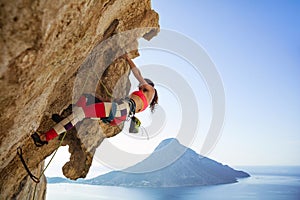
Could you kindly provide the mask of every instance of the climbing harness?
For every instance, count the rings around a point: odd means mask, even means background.
[[[39,178],[38,178],[34,175],[32,174],[27,165],[23,157],[23,154],[22,149],[23,148],[19,147],[17,149],[17,154],[19,157],[25,169],[30,177],[35,183],[39,183],[40,182]]]

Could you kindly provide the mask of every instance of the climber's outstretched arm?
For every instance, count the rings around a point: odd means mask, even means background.
[[[124,55],[124,57],[128,62],[133,73],[135,77],[139,82],[142,85],[147,84],[147,83],[144,79],[140,71],[131,59],[126,55]]]

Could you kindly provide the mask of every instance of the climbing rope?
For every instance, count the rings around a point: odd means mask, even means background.
[[[39,177],[38,176],[38,181],[40,181],[40,179],[45,172],[49,166],[50,164],[53,160],[59,148],[62,144],[64,140],[67,133],[68,132],[64,132],[62,139],[61,139],[59,144],[55,151],[54,152],[48,163],[41,173]],[[37,184],[40,182],[36,182],[35,188],[34,191],[33,200],[35,199],[36,189],[37,191]]]
[[[25,169],[30,177],[35,183],[39,183],[40,182],[39,178],[38,178],[32,174],[27,165],[23,157],[23,152],[21,147],[18,147],[17,150],[17,154],[19,157]]]
[[[107,94],[112,98],[114,98],[114,96],[110,93],[105,85],[101,80],[97,72],[95,72],[96,75],[100,83],[104,89]]]
[[[101,80],[99,80],[101,85],[102,85],[108,95],[112,98],[114,98],[112,94],[109,92],[107,88]]]
[[[144,126],[141,126],[142,133],[142,137],[144,133],[146,133],[147,139],[148,141],[150,138],[148,132]]]
[[[36,189],[37,189],[37,185],[40,181],[40,179],[45,172],[49,166],[50,164],[53,160],[59,148],[62,144],[62,143],[65,138],[67,132],[65,132],[58,146],[54,152],[50,160],[46,166],[41,173],[39,177],[36,177],[36,176],[32,174],[25,161],[23,157],[23,151],[21,147],[18,147],[17,150],[17,154],[19,157],[26,171],[32,180],[36,183],[33,196],[33,200],[35,199]]]

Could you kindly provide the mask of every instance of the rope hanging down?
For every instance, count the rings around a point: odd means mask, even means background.
[[[59,147],[61,146],[64,139],[66,135],[66,132],[65,132],[58,146],[55,150],[50,160],[46,166],[43,170],[39,177],[36,177],[36,176],[32,174],[25,161],[23,157],[23,152],[21,147],[18,147],[17,150],[17,154],[19,157],[26,171],[30,177],[35,183],[39,183],[40,181],[40,179],[52,161],[55,156],[57,152]]]
[[[17,149],[17,154],[19,157],[25,169],[30,177],[35,183],[39,183],[40,182],[39,178],[38,178],[32,174],[28,167],[29,166],[27,166],[22,154],[23,154],[22,149],[23,148],[19,147]]]
[[[60,141],[59,145],[58,146],[54,152],[50,160],[46,166],[43,170],[39,177],[39,179],[40,179],[46,170],[47,169],[54,158],[59,148],[62,144],[64,140],[67,133],[68,132],[65,132],[61,140]],[[33,200],[35,199],[36,189],[37,191],[37,184],[39,183],[36,183],[34,191]]]

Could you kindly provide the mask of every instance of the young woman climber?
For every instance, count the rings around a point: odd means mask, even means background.
[[[117,125],[126,120],[128,116],[145,110],[149,106],[152,112],[154,111],[154,107],[158,102],[158,95],[156,89],[154,88],[154,84],[151,80],[143,78],[140,71],[129,57],[127,55],[123,56],[128,62],[133,73],[135,77],[139,82],[139,90],[133,92],[129,97],[111,102],[102,102],[94,96],[85,94],[80,97],[78,101],[73,108],[73,113],[58,123],[51,129],[45,133],[40,135],[36,132],[31,136],[36,146],[40,147],[47,143],[51,140],[55,138],[59,135],[69,130],[75,126],[79,122],[86,118],[101,120],[112,125]]]

